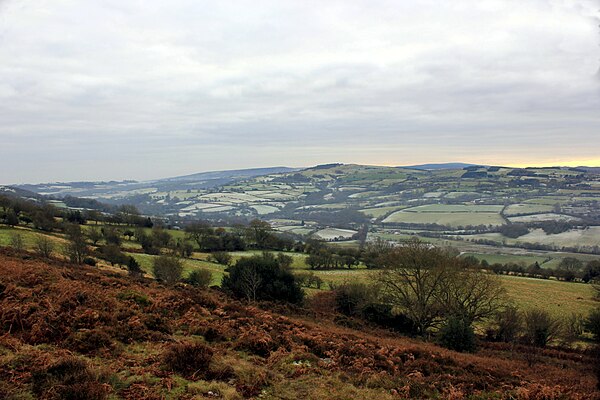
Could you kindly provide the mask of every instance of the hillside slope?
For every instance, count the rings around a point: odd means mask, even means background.
[[[594,390],[596,382],[589,369],[593,361],[583,353],[508,347],[504,345],[486,345],[478,354],[461,354],[445,350],[430,344],[373,330],[358,331],[334,325],[331,318],[314,312],[296,311],[273,305],[249,306],[230,299],[222,293],[182,286],[169,289],[149,280],[135,281],[126,276],[85,267],[76,267],[56,261],[47,262],[5,251],[0,254],[0,327],[0,398],[147,399],[257,398],[268,399],[368,399],[433,398],[600,399],[600,393]]]

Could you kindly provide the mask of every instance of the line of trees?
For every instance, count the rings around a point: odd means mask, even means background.
[[[469,264],[472,268],[476,268],[488,270],[498,274],[513,275],[531,278],[542,279],[547,279],[554,278],[562,281],[571,282],[581,282],[588,283],[600,279],[600,260],[591,260],[586,263],[574,257],[567,257],[563,258],[556,268],[543,267],[537,262],[527,265],[520,263],[498,263],[490,264],[485,260],[480,261],[472,255],[464,258],[465,262]]]
[[[80,210],[72,209],[61,209],[56,207],[50,203],[0,195],[0,222],[12,226],[16,226],[20,225],[32,227],[36,229],[49,232],[55,230],[62,230],[61,221],[83,225],[91,221],[97,224],[108,224],[125,225],[145,227],[152,227],[153,223],[152,219],[141,215],[135,206],[125,205],[119,207],[112,213],[101,212],[95,209]]]

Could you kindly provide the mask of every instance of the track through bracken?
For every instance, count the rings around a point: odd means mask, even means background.
[[[259,398],[420,398],[477,399],[481,398],[530,399],[600,399],[591,369],[594,360],[585,353],[552,349],[543,350],[499,344],[484,344],[477,354],[462,354],[442,349],[432,344],[367,328],[358,330],[335,325],[333,319],[282,307],[252,306],[238,302],[215,290],[200,290],[183,285],[169,288],[150,280],[134,280],[124,275],[1,251],[0,259],[0,398],[87,399],[124,398],[128,399]]]

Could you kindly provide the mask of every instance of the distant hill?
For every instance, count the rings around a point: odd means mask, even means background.
[[[158,180],[157,182],[175,182],[194,181],[222,179],[231,179],[248,178],[266,175],[293,172],[299,170],[295,168],[283,167],[270,167],[268,168],[260,168],[236,170],[214,171],[205,172]]]
[[[432,225],[462,227],[487,225],[494,226],[505,224],[508,220],[500,212],[507,202],[514,203],[514,213],[522,214],[551,211],[551,207],[518,206],[523,200],[523,190],[537,189],[528,199],[553,204],[561,193],[574,193],[574,198],[564,198],[563,204],[570,214],[580,214],[590,222],[600,221],[600,211],[592,208],[586,202],[580,203],[575,193],[587,196],[585,200],[600,197],[600,192],[589,183],[597,180],[600,168],[577,168],[553,167],[528,169],[458,163],[423,164],[403,167],[329,163],[301,169],[279,167],[205,172],[144,182],[125,181],[119,182],[54,183],[35,185],[23,185],[19,188],[57,199],[72,207],[91,207],[78,202],[67,204],[68,196],[96,200],[107,205],[133,204],[146,214],[169,217],[176,223],[192,219],[261,218],[296,221],[290,233],[308,234],[313,229],[302,225],[302,221],[317,222],[324,226],[333,225],[339,228],[354,229],[369,221],[394,226],[405,224],[422,227]],[[420,205],[441,207],[461,205],[463,213],[418,213]],[[497,210],[476,213],[480,204],[495,205]],[[410,207],[418,212],[400,212]],[[563,218],[543,215],[541,218]]]
[[[142,195],[151,191],[160,192],[167,192],[192,188],[197,189],[209,189],[225,185],[242,180],[266,175],[286,173],[299,170],[294,168],[284,167],[270,167],[249,169],[205,172],[175,177],[140,182],[131,180],[119,181],[79,182],[67,182],[17,185],[14,187],[43,195],[59,197],[71,196],[110,199],[122,199]]]
[[[581,166],[577,167],[578,170],[582,170],[588,172],[598,174],[600,174],[600,167],[594,167]]]
[[[476,166],[477,164],[461,163],[457,162],[455,163],[436,163],[424,164],[408,166],[404,166],[403,168],[407,168],[423,170],[430,170],[453,169],[462,169],[468,167]]]
[[[10,186],[4,186],[0,185],[0,194],[5,196],[22,198],[27,199],[32,199],[39,200],[44,197],[34,192],[16,187]]]

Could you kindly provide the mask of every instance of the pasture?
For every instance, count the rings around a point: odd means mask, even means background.
[[[487,212],[411,212],[406,210],[402,210],[393,213],[381,222],[386,223],[423,224],[434,224],[445,225],[453,227],[472,225],[502,225],[505,221],[499,213]]]
[[[499,233],[488,233],[473,235],[456,235],[466,240],[478,240],[482,239],[512,245],[522,243],[527,243],[549,245],[560,247],[600,246],[600,227],[596,226],[592,226],[584,229],[573,229],[557,234],[547,234],[541,229],[533,229],[528,234],[515,238],[508,238]],[[504,248],[503,252],[510,252],[510,249]]]
[[[549,205],[537,204],[525,204],[521,203],[519,204],[512,204],[507,207],[506,208],[503,213],[507,216],[513,216],[523,214],[532,214],[547,213],[552,211],[553,207]]]
[[[533,222],[556,221],[578,221],[581,219],[571,216],[562,214],[550,213],[543,213],[539,214],[525,215],[521,216],[509,217],[509,220],[513,223],[526,223]]]
[[[328,228],[320,230],[313,234],[313,236],[327,241],[331,240],[342,239],[342,240],[349,239],[358,232],[356,231],[347,229]]]
[[[593,309],[598,306],[598,301],[593,299],[594,292],[592,286],[588,284],[567,282],[500,275],[500,278],[510,300],[523,310],[538,308],[547,310],[557,317],[564,317],[573,313],[586,315]],[[352,282],[370,282],[378,270],[357,269],[353,270],[312,271],[327,284],[324,288],[329,288],[331,284],[336,285]]]
[[[579,283],[571,283],[552,280],[544,280],[500,275],[510,299],[524,309],[538,307],[546,309],[558,316],[563,316],[573,313],[586,314],[599,303],[592,298],[593,290],[590,285]],[[367,270],[364,266],[349,270],[317,270],[311,271],[325,281],[324,290],[331,286],[354,281],[369,282],[378,270]],[[489,263],[498,262],[521,262],[528,264],[538,261],[543,267],[551,265],[556,266],[561,259],[553,254],[571,255],[567,253],[552,253],[552,256],[491,254],[473,253],[465,253],[462,255],[472,255],[480,259],[487,259]],[[219,285],[225,272],[225,266],[211,262],[209,254],[195,252],[192,258],[184,260],[184,277],[196,269],[205,269],[210,271],[213,275],[212,285]],[[26,228],[18,228],[0,227],[0,245],[5,246],[10,245],[11,237],[16,233],[21,234],[26,248],[30,249],[34,247],[36,237],[41,234]],[[152,276],[152,260],[157,256],[135,253],[125,253],[134,257],[138,261],[145,272]],[[292,267],[293,271],[305,271],[309,269],[306,263],[307,254],[285,252],[293,258]],[[233,262],[242,257],[262,253],[258,251],[231,252]],[[66,241],[62,237],[51,235],[45,235],[55,242],[57,248]],[[173,235],[181,237],[185,234],[180,231],[169,231]],[[581,255],[582,260],[590,259],[598,257]],[[105,265],[104,261],[98,265]],[[315,293],[313,289],[308,293]],[[90,228],[86,225],[84,229]]]
[[[382,207],[368,208],[359,210],[359,211],[368,216],[374,218],[380,218],[387,215],[387,214],[406,208],[405,206],[386,206]]]
[[[600,226],[593,226],[585,229],[575,229],[556,234],[547,235],[542,229],[536,229],[525,235],[514,240],[520,242],[536,243],[560,246],[565,247],[590,246],[600,246]]]
[[[578,283],[572,283],[550,280],[533,279],[513,276],[502,276],[504,286],[510,299],[514,301],[516,305],[523,309],[540,308],[547,310],[560,318],[574,313],[579,314],[586,315],[593,309],[598,306],[598,302],[593,299],[594,292],[592,286],[588,284]]]
[[[10,246],[14,235],[20,235],[25,249],[30,250],[34,249],[37,239],[42,236],[49,238],[54,244],[58,252],[59,247],[66,243],[65,239],[58,235],[54,235],[32,230],[28,228],[24,228],[20,227],[12,228],[4,225],[0,225],[0,246]]]

